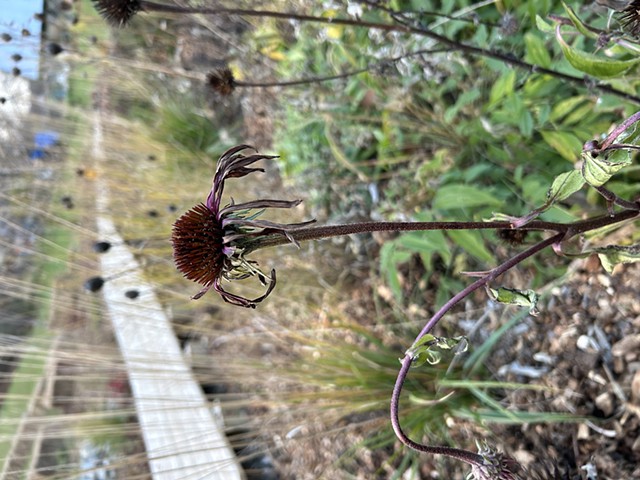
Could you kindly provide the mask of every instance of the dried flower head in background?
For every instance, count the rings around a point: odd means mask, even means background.
[[[122,27],[129,23],[133,16],[143,9],[140,0],[91,0],[98,13],[111,25],[117,27]]]
[[[247,259],[246,255],[255,249],[255,242],[264,236],[282,235],[296,244],[289,232],[314,222],[310,221],[294,224],[280,224],[256,218],[267,208],[294,208],[301,200],[292,201],[263,199],[237,204],[232,199],[226,206],[221,205],[225,179],[243,177],[254,172],[265,172],[260,168],[247,168],[258,161],[272,159],[277,157],[257,154],[246,156],[240,152],[254,148],[247,145],[240,145],[227,150],[219,159],[213,181],[213,185],[205,203],[196,205],[174,222],[172,233],[173,257],[178,270],[187,278],[203,285],[202,290],[192,298],[198,299],[212,287],[227,302],[235,305],[253,308],[270,294],[276,284],[275,269],[268,275],[262,272],[255,261]],[[241,280],[255,276],[266,288],[265,294],[253,299],[248,299],[224,290],[222,280]]]
[[[490,447],[486,444],[478,444],[478,453],[483,459],[482,465],[473,465],[471,474],[467,477],[470,479],[479,480],[519,480],[523,478],[518,474],[522,472],[522,468],[516,460],[509,456]]]
[[[640,37],[640,0],[634,0],[629,3],[627,7],[622,10],[620,17],[620,21],[624,29],[631,35],[635,37]]]
[[[236,83],[232,71],[228,68],[219,68],[208,73],[206,78],[207,84],[214,92],[222,96],[228,96],[232,94],[236,87]]]

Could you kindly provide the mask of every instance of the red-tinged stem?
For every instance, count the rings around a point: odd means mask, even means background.
[[[396,380],[391,399],[390,408],[391,421],[394,431],[401,442],[415,450],[426,453],[446,455],[468,463],[472,465],[479,465],[482,461],[482,457],[469,451],[441,446],[432,446],[418,443],[410,439],[402,430],[399,419],[399,401],[402,389],[412,363],[414,359],[407,353],[404,358]],[[415,339],[413,346],[438,323],[440,319],[458,303],[474,291],[484,286],[497,277],[523,261],[555,243],[562,241],[565,234],[561,232],[536,244],[505,262],[471,284],[453,297],[435,313]]]
[[[243,234],[243,238],[238,243],[246,254],[258,249],[291,243],[291,238],[297,242],[308,241],[347,235],[377,232],[426,231],[435,230],[470,230],[493,229],[512,229],[511,223],[507,221],[494,221],[492,222],[367,222],[311,227],[304,227],[287,231],[286,235],[281,232],[268,233],[260,232],[252,235],[251,233]],[[519,229],[524,230],[566,232],[569,226],[561,223],[538,221],[532,221]]]
[[[640,120],[640,112],[636,112],[625,120],[613,130],[609,134],[600,146],[599,151],[603,151],[610,147],[617,138],[626,130],[632,125]]]

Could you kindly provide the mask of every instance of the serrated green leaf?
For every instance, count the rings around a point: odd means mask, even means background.
[[[445,185],[437,190],[436,194],[433,200],[433,208],[440,209],[448,209],[485,206],[501,206],[503,202],[485,190],[480,189],[472,186],[464,185]]]
[[[494,300],[500,303],[519,306],[528,308],[530,315],[536,316],[540,313],[537,308],[538,296],[536,292],[532,290],[520,290],[501,287],[497,289],[488,288],[489,293]]]
[[[556,37],[567,60],[573,67],[583,72],[598,78],[612,78],[617,77],[626,72],[640,62],[640,58],[631,60],[619,60],[611,59],[579,50],[572,47],[565,42],[560,32],[559,25],[556,29]]]
[[[572,133],[561,131],[540,131],[544,141],[560,154],[564,158],[572,162],[573,163],[577,158],[579,153],[582,149],[582,142]]]
[[[634,263],[640,261],[640,244],[629,246],[619,246],[615,245],[593,249],[597,253],[603,267],[608,273],[612,273],[615,266],[619,264]]]
[[[594,39],[598,39],[599,35],[591,30],[588,26],[583,23],[572,8],[568,6],[565,2],[562,2],[564,8],[568,16],[578,31],[586,37]]]
[[[543,40],[532,32],[527,32],[524,36],[526,51],[526,60],[533,64],[548,68],[551,66],[551,58]]]
[[[624,150],[619,150],[616,152],[620,152],[624,155],[621,159],[619,154],[613,158],[600,155],[595,157],[589,152],[583,152],[582,157],[583,161],[582,172],[583,177],[587,183],[595,187],[601,186],[607,182],[613,175],[623,168],[631,163],[631,159],[628,151]]]
[[[552,203],[562,201],[581,189],[585,182],[582,173],[578,170],[571,170],[573,171],[563,173],[557,176],[554,180],[551,187],[547,193],[547,204],[549,207]]]
[[[477,259],[484,262],[490,262],[495,256],[486,248],[480,232],[467,230],[452,230],[447,232],[447,234],[454,242],[468,253]]]

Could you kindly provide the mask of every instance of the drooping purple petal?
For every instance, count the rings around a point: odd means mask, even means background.
[[[236,204],[232,201],[231,203],[220,210],[219,213],[221,217],[225,216],[229,213],[238,211],[254,209],[277,208],[293,208],[299,205],[303,201],[299,199],[291,201],[281,200],[263,199]]]
[[[254,299],[250,299],[228,292],[222,287],[220,278],[216,279],[213,284],[214,290],[220,294],[225,302],[238,306],[241,306],[247,308],[256,308],[257,304],[261,302],[268,297],[275,287],[276,283],[276,272],[273,268],[270,275],[270,281],[264,294]]]

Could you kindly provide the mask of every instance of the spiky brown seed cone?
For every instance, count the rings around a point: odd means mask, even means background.
[[[236,83],[232,71],[228,68],[221,68],[210,72],[207,75],[207,84],[212,90],[222,96],[228,96],[232,94],[236,87]]]
[[[620,17],[620,21],[624,29],[631,35],[635,37],[640,37],[640,0],[632,0],[629,4],[621,13]]]
[[[128,24],[135,14],[142,10],[142,6],[140,0],[92,0],[94,6],[99,14],[111,25],[117,27],[122,27]]]
[[[186,278],[206,286],[212,285],[215,279],[220,276],[224,266],[223,239],[223,231],[219,222],[213,212],[203,204],[198,204],[184,214],[173,225],[172,240],[175,263],[178,269]]]

